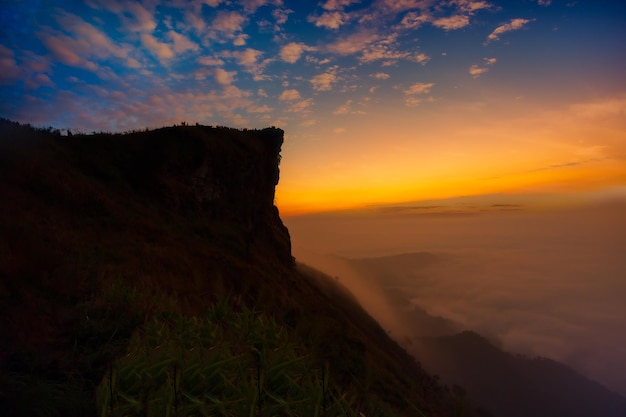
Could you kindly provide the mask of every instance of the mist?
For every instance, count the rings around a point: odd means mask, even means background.
[[[432,255],[436,262],[391,265],[387,279],[402,279],[401,289],[412,303],[432,315],[456,323],[459,328],[477,331],[493,340],[509,352],[546,357],[562,362],[613,390],[626,396],[626,298],[626,203],[613,201],[551,211],[501,210],[431,214],[406,214],[406,212],[335,213],[284,218],[284,222],[290,230],[295,258],[336,277],[352,290],[363,306],[400,342],[407,335],[415,334],[414,324],[402,318],[401,307],[382,295],[381,285],[350,266],[350,259],[425,252]]]

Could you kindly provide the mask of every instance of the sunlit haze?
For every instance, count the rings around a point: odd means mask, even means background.
[[[315,2],[272,0],[226,0],[166,1],[96,0],[44,2],[29,0],[3,3],[0,12],[0,116],[17,121],[77,131],[124,131],[184,122],[254,128],[275,125],[286,130],[277,203],[283,215],[357,207],[372,204],[504,192],[518,194],[598,191],[626,182],[626,48],[626,3],[610,1],[523,1],[515,2],[456,0],[330,0]]]

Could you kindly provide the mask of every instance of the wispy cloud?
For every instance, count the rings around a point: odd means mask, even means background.
[[[291,105],[288,111],[290,112],[297,113],[308,113],[311,109],[314,103],[313,99],[308,98],[310,99],[306,99],[298,101]]]
[[[331,53],[341,55],[350,55],[358,53],[375,41],[379,39],[379,35],[372,31],[367,30],[363,30],[358,32],[347,35],[344,35],[340,37],[335,41],[325,46],[325,50]]]
[[[521,29],[527,24],[533,20],[530,19],[514,18],[516,19],[512,19],[507,23],[503,24],[497,27],[487,38],[487,42],[499,40],[501,35],[504,33]]]
[[[423,83],[419,82],[410,86],[408,89],[404,90],[405,95],[425,94],[429,93],[431,89],[435,84],[433,83]]]
[[[425,83],[419,82],[412,84],[409,88],[402,90],[405,95],[405,104],[410,107],[416,106],[425,101],[432,101],[435,100],[431,97],[423,97],[428,94],[435,85],[435,83]]]
[[[167,33],[167,37],[172,40],[173,44],[172,48],[174,52],[178,54],[183,53],[187,51],[199,51],[199,45],[192,41],[186,36],[172,30]]]
[[[174,53],[170,45],[160,41],[152,35],[144,32],[141,36],[141,41],[144,46],[156,57],[163,63],[170,59],[174,57]]]
[[[350,112],[350,107],[352,103],[352,100],[348,100],[347,102],[337,108],[333,113],[333,114],[338,115],[346,114]]]
[[[0,46],[0,84],[10,84],[14,82],[19,79],[21,75],[21,71],[15,59],[13,51],[1,45]]]
[[[432,24],[437,27],[441,28],[447,31],[452,30],[460,29],[464,27],[469,25],[469,16],[463,15],[458,15],[454,16],[446,17],[439,18],[433,21]]]
[[[379,73],[371,74],[370,73],[370,77],[381,80],[385,80],[390,78],[390,75],[387,73],[381,72],[377,72]]]
[[[489,67],[497,62],[496,58],[485,58],[484,61],[483,65],[474,64],[469,68],[469,72],[472,77],[477,78],[481,75],[489,71]]]
[[[271,61],[271,59],[265,60],[262,59],[264,52],[253,48],[245,48],[247,49],[224,52],[222,54],[222,58],[234,58],[239,66],[241,66],[243,70],[253,75],[255,82],[269,78],[264,73],[264,69]]]
[[[322,8],[326,10],[340,10],[354,3],[359,3],[360,0],[327,0],[322,4]]]
[[[326,12],[319,16],[310,16],[308,21],[314,23],[318,27],[324,27],[330,29],[337,29],[347,22],[348,18],[348,14],[337,11],[330,12]]]
[[[602,119],[602,118],[619,116],[626,117],[626,95],[621,95],[621,96],[595,100],[587,103],[579,103],[571,105],[571,109],[576,116],[591,119]]]

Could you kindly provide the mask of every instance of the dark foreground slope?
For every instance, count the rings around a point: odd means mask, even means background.
[[[248,131],[200,126],[180,126],[123,135],[61,136],[2,120],[0,126],[0,407],[4,415],[349,415],[406,415],[429,416],[476,415],[465,397],[451,392],[425,373],[363,310],[349,295],[323,276],[296,268],[291,254],[289,235],[273,204],[283,132],[276,128]]]

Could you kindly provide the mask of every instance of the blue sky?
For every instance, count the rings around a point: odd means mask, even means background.
[[[312,206],[336,197],[318,192],[324,183],[345,183],[333,192],[354,197],[343,206],[373,201],[443,196],[400,187],[393,196],[378,192],[367,172],[393,171],[400,165],[407,171],[428,161],[407,159],[407,153],[430,155],[429,160],[441,158],[445,148],[467,152],[468,142],[484,149],[485,141],[459,137],[450,127],[480,130],[489,120],[512,121],[533,116],[537,110],[561,112],[560,117],[574,117],[572,109],[602,108],[614,119],[623,113],[626,88],[626,47],[626,6],[620,1],[522,1],[510,2],[459,0],[327,0],[316,2],[272,0],[133,1],[129,0],[39,1],[2,1],[0,5],[0,116],[18,121],[84,131],[123,131],[183,122],[244,127],[279,126],[288,132],[283,161],[293,183],[286,182],[284,200]],[[616,158],[622,151],[621,136],[608,138],[602,157]],[[556,165],[584,161],[565,153],[545,163]],[[310,184],[311,173],[333,170],[344,179],[320,175],[320,183]],[[374,155],[388,159],[392,169],[366,161]],[[487,136],[502,138],[516,136],[492,127]],[[520,149],[524,155],[548,150],[533,146]],[[318,196],[315,201],[307,200],[295,190]],[[398,155],[388,154],[390,143],[398,147]],[[528,169],[539,163],[524,156]],[[559,142],[570,133],[559,132]],[[348,184],[365,184],[357,190]],[[411,139],[406,132],[420,132]],[[505,158],[499,153],[491,161]]]

